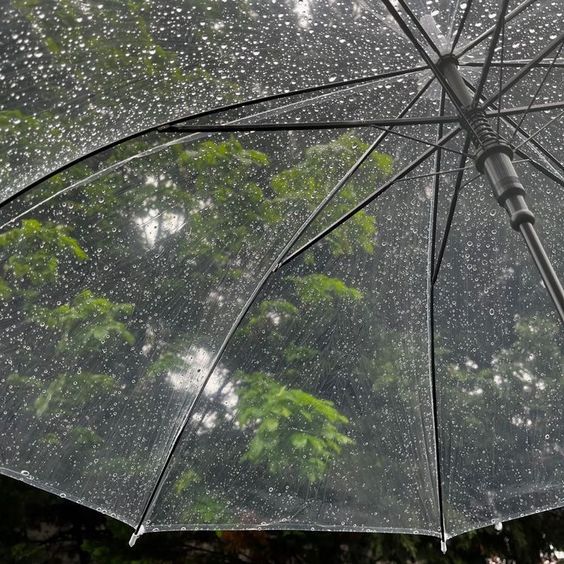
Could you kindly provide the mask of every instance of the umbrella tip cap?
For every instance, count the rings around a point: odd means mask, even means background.
[[[441,552],[444,554],[446,554],[447,550],[447,545],[446,540],[441,540]]]
[[[136,543],[138,538],[144,534],[145,530],[144,526],[142,524],[137,531],[132,534],[128,543],[130,547],[134,547]]]

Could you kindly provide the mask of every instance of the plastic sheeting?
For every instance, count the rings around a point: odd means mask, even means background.
[[[209,528],[276,528],[408,532],[450,537],[478,527],[564,504],[563,348],[561,327],[526,250],[468,160],[443,262],[431,297],[433,191],[438,188],[436,238],[441,244],[465,135],[456,134],[442,152],[438,185],[431,157],[361,211],[295,259],[280,267],[282,256],[301,247],[437,141],[436,125],[413,125],[396,134],[370,129],[175,136],[156,131],[98,153],[4,205],[0,211],[0,386],[0,471],[150,531]],[[7,1],[1,23],[1,122],[2,200],[69,161],[146,127],[249,98],[402,69],[401,76],[259,104],[205,118],[208,122],[261,123],[395,118],[421,92],[406,116],[438,116],[440,92],[429,71],[411,70],[423,63],[380,2],[219,2],[60,3]],[[532,166],[531,157],[560,178],[563,151],[556,111],[526,115],[516,135],[510,122],[502,121],[499,131],[527,152],[515,162],[557,272],[564,272],[561,186]],[[548,1],[534,3],[505,26],[503,71],[493,65],[483,93],[488,97],[559,32],[559,6]],[[502,108],[560,101],[563,65],[555,52],[501,99]],[[437,41],[453,42],[465,4],[413,2],[408,5]],[[498,5],[490,1],[470,11],[457,46],[461,49],[493,25]],[[462,56],[461,71],[474,85],[479,81],[486,40]],[[311,214],[378,137],[378,147],[312,222]],[[551,155],[526,139],[541,127],[535,138]]]

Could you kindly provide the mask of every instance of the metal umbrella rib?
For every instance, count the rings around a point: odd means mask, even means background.
[[[562,32],[544,48],[527,64],[523,67],[504,84],[500,91],[491,96],[484,102],[483,107],[486,108],[501,97],[506,92],[526,76],[532,68],[534,68],[536,64],[544,58],[564,41],[564,32]]]
[[[559,120],[564,116],[564,112],[562,112],[552,118],[546,123],[541,127],[539,128],[533,133],[528,136],[517,145],[514,148],[516,151],[529,142],[535,139],[540,133],[546,129],[555,122]]]
[[[143,525],[153,506],[162,488],[167,471],[185,429],[189,422],[194,409],[206,386],[230,341],[259,294],[273,273],[279,269],[284,258],[298,240],[344,186],[388,136],[392,132],[390,128],[380,134],[366,151],[331,190],[308,217],[293,234],[271,264],[243,306],[217,352],[205,378],[202,383],[197,395],[190,405],[176,434],[171,447],[157,478],[156,482],[145,504],[137,526],[130,540],[130,546],[134,545],[137,539],[143,532]],[[397,116],[401,118],[409,112],[423,96],[435,79],[431,76]]]
[[[458,58],[460,57],[475,47],[495,31],[497,25],[494,25],[486,30],[477,37],[457,50],[456,48],[454,51],[454,55]],[[504,20],[506,24],[513,20],[517,16],[527,9],[528,7],[537,2],[537,0],[526,0],[519,5],[507,14]]]
[[[441,169],[442,152],[440,148],[435,155],[434,170],[436,174],[434,179],[430,210],[427,275],[427,316],[429,373],[431,397],[431,410],[433,418],[433,432],[436,472],[437,492],[441,537],[441,549],[445,554],[447,541],[444,503],[443,482],[441,456],[441,439],[439,429],[440,422],[438,412],[438,403],[435,358],[435,332],[434,309],[434,286],[433,279],[437,223],[439,200],[440,177],[438,174]],[[444,114],[446,97],[442,88],[439,115]],[[443,124],[438,124],[437,129],[437,142],[443,137]]]
[[[506,67],[521,67],[530,63],[530,59],[508,59],[510,60],[498,61],[490,61],[490,67],[497,67],[501,66]],[[553,61],[550,62],[540,61],[535,64],[535,68],[544,68],[548,67],[557,68],[564,68],[564,61],[561,59],[555,62]],[[459,61],[459,65],[462,67],[476,67],[481,68],[483,65],[483,61],[479,60],[472,60],[470,61]]]
[[[499,37],[505,24],[505,20],[509,2],[509,0],[502,0],[496,24],[492,33],[491,41],[483,64],[480,78],[474,96],[473,105],[477,106],[489,73],[491,60],[492,61]]]
[[[265,123],[258,122],[241,124],[233,123],[207,124],[209,123],[170,125],[162,126],[158,131],[174,133],[219,132],[237,132],[260,131],[272,132],[279,131],[310,130],[339,129],[376,127],[374,128],[445,124],[460,122],[460,117],[445,115],[443,116],[415,116],[408,118],[389,118],[354,120],[305,122]],[[556,102],[530,106],[521,106],[509,108],[493,112],[486,112],[486,117],[493,117],[535,112],[542,112],[552,109],[564,108],[564,102]]]
[[[465,170],[466,156],[462,154],[459,164],[459,170],[457,175],[446,221],[443,235],[441,241],[438,254],[433,266],[432,283],[436,283],[441,266],[448,241],[448,239],[460,191]],[[463,153],[468,152],[471,142],[471,138],[470,134],[467,134],[464,142]]]
[[[313,237],[306,243],[282,260],[276,268],[279,268],[298,257],[315,244],[359,212],[373,201],[384,193],[399,180],[405,177],[438,150],[436,147],[431,147],[408,164],[350,210],[335,221],[329,226]],[[462,130],[459,126],[437,141],[437,145],[442,145],[447,143],[457,135]]]
[[[454,116],[433,117],[425,116],[415,116],[411,118],[386,118],[378,119],[306,122],[270,123],[228,124],[194,124],[165,126],[159,129],[163,132],[176,132],[180,133],[195,132],[271,131],[312,130],[335,129],[342,129],[362,127],[377,127],[429,125],[435,125],[439,123],[458,123],[458,117]]]
[[[0,122],[5,200],[0,200],[0,295],[5,337],[0,350],[4,396],[1,473],[111,515],[133,527],[131,546],[143,534],[161,531],[280,529],[387,532],[430,535],[442,541],[486,525],[562,505],[564,464],[553,446],[564,429],[564,417],[555,407],[564,390],[561,378],[564,289],[559,277],[562,228],[564,173],[558,129],[564,110],[556,79],[564,66],[564,40],[557,3],[532,0],[362,0],[358,2],[237,0],[209,8],[202,2],[153,0],[149,11],[121,2],[95,7],[75,3],[50,14],[45,0],[27,10],[13,9],[0,29],[7,45],[0,66],[7,69]]]
[[[557,60],[562,50],[564,43],[562,43],[558,49],[553,59],[548,66],[543,77],[538,86],[534,94],[531,98],[530,102],[527,108],[527,111],[522,114],[513,134],[512,138],[509,140],[510,144],[512,143],[518,130],[532,107],[550,74],[551,70],[555,67]],[[501,109],[501,103],[500,106]]]
[[[451,52],[452,54],[455,50],[459,40],[472,7],[472,0],[467,0],[465,8],[458,26],[457,30],[452,42]]]
[[[84,161],[113,148],[159,130],[167,126],[171,126],[188,121],[221,114],[230,111],[254,106],[263,103],[272,102],[302,95],[378,81],[416,73],[426,70],[426,65],[408,69],[392,71],[336,82],[330,82],[315,86],[263,96],[210,109],[199,112],[187,114],[166,122],[156,124],[127,135],[120,137],[109,143],[100,146],[71,160],[43,175],[0,202],[0,209],[25,193],[57,175],[68,170]]]

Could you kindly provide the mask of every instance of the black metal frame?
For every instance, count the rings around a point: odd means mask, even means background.
[[[484,87],[489,74],[491,63],[501,32],[505,25],[505,20],[509,2],[509,0],[501,0],[500,8],[498,13],[497,20],[483,66],[480,78],[474,94],[473,102],[473,106],[477,106]]]
[[[501,66],[506,67],[522,67],[529,63],[529,60],[525,59],[509,59],[511,60],[497,61],[490,61],[490,67],[497,67]],[[564,60],[553,62],[548,62],[540,61],[534,66],[538,68],[548,67],[551,66],[555,68],[564,68]],[[481,68],[484,64],[482,60],[474,60],[470,61],[459,61],[459,66],[464,67],[476,67]]]
[[[469,105],[478,105],[487,76],[487,68],[482,74],[479,87],[473,97],[458,71],[456,56],[463,54],[490,35],[494,34],[487,59],[491,64],[496,42],[504,25],[532,4],[536,0],[527,0],[507,15],[507,0],[503,0],[496,25],[456,52],[455,47],[470,9],[470,0],[465,11],[451,52],[439,62],[441,69],[430,58],[389,0],[382,0],[400,27],[411,40],[443,88],[441,96],[441,116],[424,122],[437,124],[439,133],[436,144],[427,150],[391,178],[356,206],[291,254],[287,254],[298,238],[293,238],[291,242],[279,256],[278,262],[274,263],[253,294],[224,342],[225,346],[270,274],[287,264],[372,202],[397,182],[401,180],[430,156],[437,153],[431,220],[428,265],[428,316],[430,377],[437,473],[437,492],[439,504],[442,550],[446,551],[446,534],[443,504],[438,425],[437,394],[434,360],[435,356],[434,345],[433,289],[436,282],[463,178],[467,153],[470,143],[474,142],[482,152],[480,165],[500,198],[500,203],[515,213],[515,206],[527,211],[521,191],[517,187],[517,193],[508,190],[504,183],[508,175],[516,174],[504,146],[498,142],[493,148],[481,134],[481,124],[466,110]],[[467,135],[449,211],[449,216],[438,257],[435,262],[436,228],[440,159],[441,147],[459,133],[463,127],[458,127],[445,136],[441,136],[443,124],[450,122],[450,118],[443,115],[446,93],[459,113],[458,120],[467,131]],[[537,236],[529,216],[525,213],[524,220],[514,226],[521,232],[564,323],[564,291]],[[492,105],[533,68],[564,38],[564,33],[522,67],[516,74],[479,108],[485,108]],[[132,544],[143,531],[143,524],[160,490],[169,464],[191,411],[192,405],[184,424],[180,430],[159,476],[157,484],[145,506],[137,528],[132,537]],[[525,108],[507,110],[497,109],[495,116],[509,119],[508,115],[531,112],[534,107],[530,104]],[[414,125],[403,117],[391,122],[373,121],[370,125],[397,127],[403,125]],[[501,161],[503,170],[498,176],[492,175],[488,165],[490,159]],[[253,131],[282,126],[287,128],[293,124],[255,124],[248,127]],[[399,0],[400,5],[421,32],[418,22],[403,0]],[[203,131],[202,126],[184,126],[180,131],[190,131],[189,127],[200,127],[196,131]],[[426,33],[422,33],[433,49],[438,51]],[[227,131],[229,126],[218,125],[215,130]],[[484,119],[492,116],[482,111]],[[223,346],[218,353],[217,360],[223,351]]]
[[[564,290],[534,229],[535,217],[526,204],[526,192],[512,164],[513,151],[509,146],[501,141],[489,124],[483,110],[481,114],[469,109],[467,121],[474,121],[474,127],[468,130],[472,137],[472,141],[478,148],[476,163],[478,170],[487,178],[500,205],[505,208],[510,217],[511,226],[522,233],[526,244],[553,301],[556,309],[564,326]],[[469,107],[468,100],[472,100],[473,108],[480,101],[481,93],[477,90],[472,94],[459,72],[456,59],[446,57],[441,66],[458,99],[459,104]],[[488,98],[480,109],[496,101],[514,84],[520,81],[533,66],[532,62],[517,73],[494,95]],[[531,60],[538,60],[550,52],[564,40],[564,32]],[[504,19],[500,18],[497,25],[502,26]]]
[[[466,158],[463,154],[460,159],[459,166],[459,171],[457,175],[446,221],[443,235],[436,260],[434,264],[432,279],[432,284],[436,283],[442,262],[448,241],[448,239],[461,188],[465,170]],[[467,134],[465,139],[463,151],[468,151],[471,143],[471,138],[470,134]]]
[[[260,104],[282,100],[302,95],[311,94],[328,90],[337,89],[399,77],[427,70],[427,66],[419,66],[346,80],[338,82],[326,83],[315,86],[263,96],[210,109],[199,112],[187,114],[166,122],[162,122],[121,137],[109,143],[102,145],[67,162],[28,184],[4,200],[0,204],[0,210],[10,202],[57,175],[62,173],[82,162],[120,145],[158,131],[164,127],[182,123],[190,120],[194,120],[221,114],[231,111],[255,106]]]
[[[184,124],[159,127],[159,132],[180,133],[194,133],[199,132],[210,133],[233,132],[267,132],[336,129],[359,128],[381,128],[444,124],[461,122],[459,116],[416,116],[409,118],[387,118],[377,119],[310,122],[264,123],[256,123]],[[526,106],[520,106],[493,112],[486,112],[487,117],[505,116],[547,111],[553,109],[564,108],[564,102],[555,102]]]
[[[437,223],[439,200],[440,177],[437,173],[441,170],[442,151],[440,148],[435,155],[435,164],[434,169],[437,174],[434,179],[431,203],[428,249],[427,276],[427,312],[428,346],[429,375],[431,395],[431,409],[433,416],[433,429],[437,490],[437,499],[440,523],[441,546],[442,553],[446,553],[446,523],[444,505],[441,453],[441,438],[439,430],[440,426],[439,416],[437,407],[438,399],[435,359],[434,298],[434,283],[433,278],[435,266],[435,255]],[[446,99],[445,89],[441,90],[440,115],[444,115]],[[443,137],[443,124],[438,124],[437,129],[437,141]]]
[[[564,66],[558,59],[564,40],[563,32],[529,61],[502,61],[493,61],[496,46],[506,24],[537,1],[527,0],[508,13],[509,0],[501,0],[496,23],[463,47],[457,46],[472,6],[472,0],[468,0],[450,50],[446,52],[433,41],[405,0],[397,0],[408,20],[439,58],[433,59],[391,0],[382,0],[389,13],[417,50],[426,65],[260,97],[188,115],[138,131],[95,149],[61,166],[31,183],[0,203],[0,209],[43,182],[85,160],[126,142],[154,132],[189,133],[313,130],[371,127],[384,130],[290,238],[252,292],[224,339],[196,396],[186,412],[152,490],[143,508],[132,542],[143,532],[143,525],[166,479],[166,473],[198,400],[229,342],[258,295],[272,274],[314,245],[371,203],[395,184],[409,178],[410,173],[431,156],[436,155],[430,221],[427,292],[429,344],[429,361],[437,474],[437,491],[440,515],[441,539],[445,550],[447,536],[444,516],[439,442],[434,340],[434,291],[463,180],[470,144],[475,144],[477,167],[490,183],[499,202],[510,214],[513,228],[521,233],[561,318],[564,324],[564,290],[533,227],[534,217],[526,205],[524,189],[513,166],[511,148],[503,143],[490,126],[488,120],[495,117],[506,121],[529,143],[564,172],[564,165],[534,138],[538,131],[529,136],[521,127],[524,117],[516,122],[509,117],[564,107],[564,101],[534,105],[535,100],[552,68]],[[417,73],[431,70],[432,76],[396,119],[383,119],[316,122],[198,124],[188,122],[283,99],[353,86]],[[306,230],[381,143],[389,134],[396,134],[430,146],[353,208],[293,252],[292,248]],[[445,228],[438,254],[436,254],[440,170],[443,151],[452,151],[461,155]],[[534,97],[526,107],[503,108],[495,103],[535,67],[548,67],[547,72]],[[469,88],[459,71],[458,58],[490,36],[491,40],[485,59],[479,62],[466,62],[461,66],[482,66],[482,71],[476,89]],[[405,117],[409,111],[421,97],[434,79],[442,86],[439,116]],[[519,71],[505,83],[499,85],[497,92],[484,100],[483,93],[490,67],[519,67]],[[399,132],[393,128],[415,125],[437,125],[437,141],[433,143]],[[528,160],[548,177],[564,186],[564,180],[516,146],[515,152]],[[463,151],[445,146],[464,129],[466,133]],[[444,115],[447,97],[456,109],[457,116]],[[550,64],[542,60],[560,44],[560,49]],[[461,124],[444,136],[443,127],[449,123]],[[491,106],[495,112],[486,111]]]

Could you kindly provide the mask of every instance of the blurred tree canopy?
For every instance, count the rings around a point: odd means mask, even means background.
[[[426,276],[419,265],[425,264],[428,197],[399,192],[397,208],[402,221],[391,222],[376,207],[366,208],[305,253],[263,288],[232,336],[228,330],[282,245],[365,150],[372,138],[365,133],[204,136],[169,145],[164,134],[124,144],[58,175],[3,209],[0,237],[0,314],[5,330],[0,361],[5,413],[2,465],[32,481],[28,467],[56,491],[72,482],[83,493],[109,476],[125,475],[129,487],[150,481],[160,463],[170,419],[190,412],[184,449],[199,441],[213,446],[214,455],[197,460],[201,447],[171,466],[169,508],[179,523],[235,523],[245,518],[254,522],[277,507],[272,500],[254,500],[247,515],[233,502],[232,488],[273,492],[283,499],[290,480],[305,497],[326,504],[356,486],[346,482],[347,469],[376,492],[383,519],[395,513],[406,493],[405,483],[427,484],[416,466],[424,442],[412,447],[408,417],[390,431],[391,411],[409,412],[419,400],[410,373],[428,376],[425,317],[413,321],[414,312],[425,312],[425,295],[397,307]],[[562,418],[545,407],[561,401],[564,354],[558,345],[559,327],[546,317],[546,303],[524,276],[523,287],[505,298],[510,307],[498,317],[504,339],[484,345],[470,325],[460,331],[437,330],[437,363],[445,377],[442,393],[445,420],[456,420],[473,438],[466,455],[475,461],[475,479],[451,508],[453,517],[465,523],[464,507],[530,462],[530,443],[543,463],[539,483],[555,484],[563,474],[555,455],[561,450]],[[118,522],[3,478],[0,491],[9,510],[1,523],[0,556],[5,562],[374,562],[444,561],[434,540],[418,536],[285,532],[163,534],[145,539],[133,551],[125,548],[130,529]],[[167,96],[185,81],[198,81],[227,100],[238,84],[216,85],[210,67],[191,72],[152,33],[145,18],[149,2],[110,3],[103,16],[119,11],[121,26],[90,36],[81,32],[81,6],[71,1],[54,3],[48,16],[35,0],[14,0],[12,6],[42,38],[46,56],[61,68],[73,68],[73,91],[88,90],[93,72],[105,76],[125,67],[132,84],[141,76],[159,79]],[[485,529],[452,540],[446,562],[482,562],[491,557],[520,563],[554,559],[555,549],[564,548],[564,516],[557,511],[509,523],[500,531]],[[0,134],[14,149],[1,157],[7,171],[22,152],[40,160],[46,139],[62,149],[72,144],[73,114],[52,114],[39,105],[0,110]],[[401,155],[375,151],[298,242],[335,221],[397,169]],[[404,262],[414,261],[413,273],[389,287],[388,273],[375,282],[374,275],[395,265],[388,239],[405,241]],[[487,411],[501,408],[512,417],[492,441]],[[508,476],[491,475],[481,456],[494,450]],[[217,371],[203,379],[226,334],[232,337]],[[244,33],[248,26],[259,26],[250,10],[232,3]],[[495,219],[489,217],[479,240],[501,244],[503,233],[492,234]],[[406,517],[409,527],[437,516],[424,504],[420,514]],[[392,468],[389,487],[379,482],[372,469]],[[503,258],[498,281],[520,269]],[[486,325],[494,292],[475,315]],[[77,42],[91,55],[87,70],[80,52],[69,47]],[[144,428],[133,447],[128,440],[132,428]],[[454,240],[453,256],[464,256],[463,242]],[[510,311],[523,302],[525,314],[515,319]],[[225,485],[226,466],[240,468]],[[117,494],[93,489],[97,501]],[[54,472],[62,459],[65,465],[65,480]],[[419,196],[420,215],[407,213]],[[131,502],[136,513],[146,500],[142,496]],[[279,41],[273,40],[273,56],[281,56]],[[397,457],[398,442],[405,446],[406,458]],[[203,397],[191,392],[209,382]],[[114,46],[122,41],[130,46],[127,54]],[[206,3],[195,2],[195,12],[207,10]],[[377,435],[378,455],[370,450]],[[456,283],[465,285],[461,267]],[[123,414],[124,397],[131,412]]]

